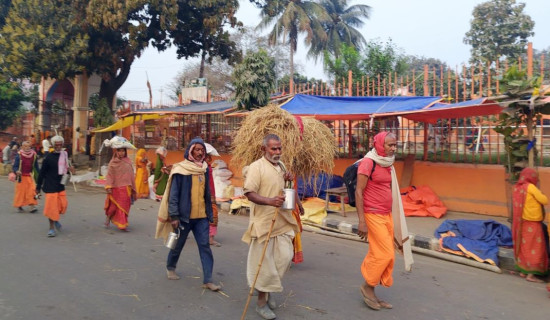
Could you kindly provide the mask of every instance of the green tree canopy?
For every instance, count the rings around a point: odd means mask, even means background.
[[[325,32],[322,39],[314,39],[311,43],[311,45],[307,55],[316,58],[320,56],[324,56],[323,51],[327,51],[337,58],[340,56],[342,44],[352,47],[359,51],[363,48],[366,42],[362,34],[357,28],[361,28],[364,24],[363,18],[369,18],[371,8],[367,5],[360,4],[348,6],[348,0],[321,0],[320,3],[324,8],[331,19],[320,22]]]
[[[4,130],[12,125],[15,119],[22,114],[22,102],[26,100],[24,93],[19,84],[14,82],[10,82],[5,80],[0,77],[0,130]]]
[[[242,58],[241,53],[232,39],[226,27],[239,27],[243,24],[237,20],[234,15],[239,6],[238,0],[222,0],[212,1],[192,0],[190,1],[179,1],[178,16],[178,22],[176,28],[170,31],[170,35],[173,40],[173,44],[177,46],[177,50],[178,58],[200,55],[201,59],[201,63],[199,73],[199,77],[204,77],[205,67],[205,62],[212,63],[213,57],[218,57],[232,65],[239,62]]]
[[[353,75],[354,81],[359,81],[364,73],[363,62],[363,58],[360,52],[353,47],[343,44],[339,50],[340,54],[338,57],[332,55],[327,51],[324,52],[324,71],[339,82],[343,78],[347,79],[349,70],[351,70]]]
[[[280,37],[288,42],[290,49],[290,74],[294,74],[294,54],[297,49],[298,37],[300,33],[305,33],[305,45],[311,45],[313,40],[322,40],[326,39],[326,34],[321,23],[330,19],[324,8],[318,2],[303,0],[284,0],[280,1],[267,1],[261,12],[262,19],[257,28],[264,29],[274,25],[269,34],[269,38],[270,44],[275,44]]]
[[[399,74],[406,71],[408,67],[403,54],[399,48],[390,39],[384,44],[378,41],[373,41],[367,44],[365,51],[364,67],[366,75],[375,76],[379,75],[383,78],[387,77],[390,72],[396,72]]]
[[[251,52],[246,55],[242,63],[236,66],[233,75],[233,85],[235,89],[235,97],[236,103],[239,108],[248,110],[268,105],[270,94],[274,87],[275,74],[274,67],[274,60],[269,56],[265,50],[261,49],[257,52]]]
[[[484,64],[505,58],[511,59],[513,61],[524,52],[528,37],[533,36],[534,21],[527,14],[523,13],[525,7],[525,3],[516,4],[516,0],[492,0],[480,4],[475,7],[473,11],[473,17],[470,30],[465,34],[464,43],[472,46],[471,51],[471,62]]]

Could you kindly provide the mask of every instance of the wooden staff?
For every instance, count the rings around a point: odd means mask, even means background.
[[[259,275],[260,271],[265,255],[270,237],[277,217],[279,212],[279,207],[275,207],[275,212],[267,237],[259,263],[257,272],[256,273],[253,283],[251,286],[248,296],[246,304],[241,317],[241,320],[244,320],[248,309],[251,298],[253,294],[256,282]]]

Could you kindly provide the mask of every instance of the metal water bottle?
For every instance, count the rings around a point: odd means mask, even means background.
[[[180,228],[178,227],[176,231],[178,232],[170,232],[167,240],[165,246],[170,249],[175,249],[177,243],[180,235]]]

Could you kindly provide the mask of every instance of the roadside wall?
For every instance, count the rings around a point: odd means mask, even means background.
[[[419,161],[415,161],[411,184],[417,186],[426,185],[433,189],[450,211],[469,212],[493,216],[508,217],[507,202],[507,194],[504,165],[459,164],[449,163],[438,163]],[[231,179],[233,186],[243,186],[242,173],[231,166],[231,155],[222,154],[220,158],[227,163],[229,168],[234,174]],[[540,187],[543,193],[550,196],[550,168],[539,168],[540,182]],[[342,176],[347,166],[353,163],[356,159],[335,159],[334,174]],[[167,158],[168,165],[183,160],[183,151],[169,151]],[[395,166],[399,179],[403,168],[403,161],[396,161]],[[149,159],[154,162],[156,158],[153,150],[148,150]]]

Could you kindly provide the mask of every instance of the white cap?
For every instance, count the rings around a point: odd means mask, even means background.
[[[209,143],[205,143],[206,148],[206,152],[208,155],[215,156],[220,156],[216,149],[210,144]]]
[[[108,147],[110,147],[114,149],[124,148],[131,149],[137,149],[125,138],[120,136],[116,136],[111,139],[107,139],[104,141],[104,145]]]

